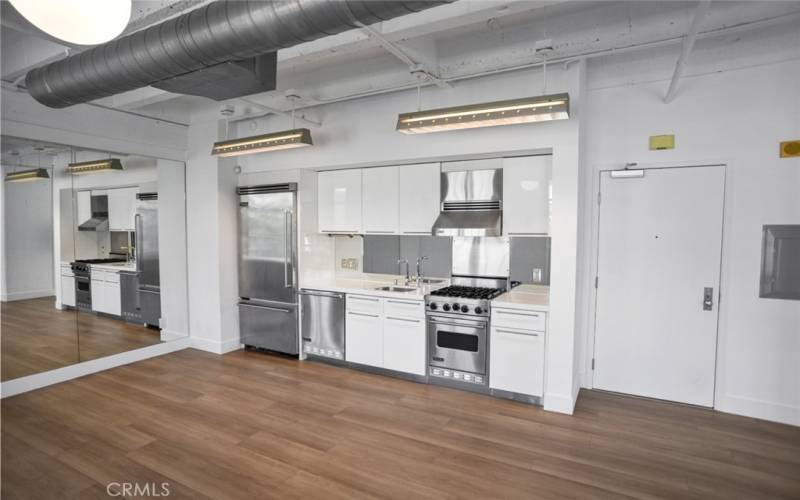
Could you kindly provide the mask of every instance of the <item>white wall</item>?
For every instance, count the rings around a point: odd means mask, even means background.
[[[3,183],[2,200],[3,263],[2,278],[3,282],[2,301],[20,300],[54,295],[54,269],[50,264],[53,258],[52,183],[49,179],[29,182]],[[8,171],[4,167],[3,176]]]
[[[593,62],[589,72],[586,157],[593,178],[599,168],[618,168],[626,163],[691,165],[715,160],[727,164],[726,196],[715,407],[719,410],[800,425],[800,301],[758,298],[762,224],[800,224],[800,159],[779,159],[779,141],[800,138],[800,40],[800,31],[789,36],[781,59],[771,52],[772,62],[753,66],[755,48],[744,43],[732,48],[712,43],[699,47],[694,69],[681,81],[677,98],[670,105],[662,102],[672,67],[666,62],[677,60],[677,49],[626,59],[617,57]],[[648,151],[648,135],[675,133],[676,149],[668,151]],[[767,47],[778,47],[767,33],[757,41]],[[587,327],[583,330],[590,353],[594,334]]]
[[[565,121],[458,131],[421,135],[404,135],[395,131],[397,113],[416,109],[416,91],[394,93],[316,108],[314,116],[322,119],[322,127],[312,129],[314,147],[232,158],[246,173],[271,170],[345,167],[422,162],[427,160],[534,151],[553,152],[552,260],[550,332],[547,347],[548,354],[547,387],[544,402],[546,409],[572,413],[579,379],[574,370],[577,237],[578,220],[579,118],[582,114],[580,98],[580,81],[584,66],[577,64],[564,71],[560,66],[548,72],[548,93],[569,92],[571,97],[571,119]],[[202,135],[200,129],[211,129],[208,117],[205,122],[193,123],[190,129],[189,161],[190,247],[204,246],[197,250],[196,268],[205,270],[219,265],[220,259],[211,247],[209,238],[214,229],[236,221],[218,219],[221,207],[191,223],[194,211],[191,207],[202,200],[211,212],[217,195],[212,176],[199,173],[216,167],[221,171],[229,168],[209,162],[208,151],[214,139],[214,129]],[[542,91],[541,70],[527,70],[459,82],[451,89],[424,89],[422,99],[422,108],[431,108],[536,95]],[[286,117],[272,117],[243,123],[231,128],[231,137],[250,135],[288,128],[292,125]],[[217,328],[216,307],[209,308],[209,317],[200,328]],[[203,289],[208,296],[215,296],[220,288],[207,277],[209,287]],[[205,181],[191,180],[193,175],[205,175]],[[221,297],[222,303],[231,303],[234,297]],[[192,189],[192,182],[209,184]],[[221,339],[219,331],[214,338]]]

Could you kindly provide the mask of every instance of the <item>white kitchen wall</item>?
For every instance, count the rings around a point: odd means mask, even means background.
[[[762,224],[800,224],[800,159],[779,159],[778,142],[800,137],[800,31],[781,35],[785,45],[777,44],[768,34],[756,40],[761,46],[781,49],[779,58],[775,50],[763,57],[740,37],[738,45],[725,47],[716,42],[700,43],[687,76],[681,80],[678,95],[669,105],[662,102],[672,68],[666,62],[677,60],[677,48],[655,51],[647,57],[615,57],[595,61],[590,65],[586,118],[586,165],[594,178],[599,168],[620,168],[627,162],[637,162],[641,165],[689,165],[716,161],[727,164],[726,197],[715,407],[719,410],[800,425],[800,301],[758,298]],[[676,149],[666,151],[648,151],[648,135],[675,134]],[[590,353],[594,334],[586,327],[581,331]],[[584,356],[584,371],[591,355]],[[582,239],[590,237],[583,227]]]
[[[218,198],[220,187],[216,171],[232,173],[233,165],[240,165],[244,174],[272,170],[349,167],[422,162],[433,159],[457,159],[514,152],[553,153],[552,254],[550,335],[548,343],[547,392],[544,400],[545,408],[572,413],[579,383],[574,360],[576,354],[575,325],[579,166],[580,79],[586,68],[583,62],[565,68],[558,66],[548,71],[548,93],[569,92],[571,97],[571,120],[410,136],[395,132],[397,113],[416,109],[416,91],[401,92],[318,107],[307,111],[308,117],[322,121],[322,128],[312,128],[314,147],[238,157],[219,161],[207,155],[212,143],[222,138],[225,130],[217,126],[218,115],[196,116],[189,130],[188,178],[190,271],[190,309],[192,313],[192,336],[204,339],[197,343],[217,348],[221,344],[230,345],[229,332],[237,332],[234,321],[220,322],[217,312],[222,304],[235,304],[236,290],[223,291],[215,279],[197,274],[213,275],[235,269],[235,259],[223,258],[214,248],[214,236],[219,227],[236,227],[235,212],[227,215]],[[484,78],[459,82],[450,89],[425,88],[422,94],[422,108],[431,108],[536,95],[542,92],[542,71],[537,69],[499,74]],[[292,124],[284,117],[268,117],[231,127],[230,136],[250,135],[287,128]]]
[[[2,194],[3,213],[2,222],[4,267],[2,273],[3,286],[2,301],[9,301],[52,296],[55,290],[54,269],[50,264],[53,258],[52,184],[50,180],[28,182],[4,183]],[[6,174],[8,169],[4,168],[2,174]]]

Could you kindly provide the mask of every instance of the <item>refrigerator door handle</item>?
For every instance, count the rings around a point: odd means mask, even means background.
[[[292,213],[289,209],[284,212],[284,235],[285,239],[284,246],[284,284],[286,288],[294,288],[294,277],[293,246],[292,242],[293,238],[292,219]],[[292,268],[291,274],[289,271],[289,264],[291,264]],[[292,278],[291,282],[289,281],[290,273]]]
[[[140,241],[142,234],[140,229],[141,223],[141,216],[138,212],[134,216],[134,227],[136,238],[136,242],[134,247],[134,251],[136,263],[136,270],[140,275],[143,271],[142,266],[144,265],[144,261],[141,257],[141,246]]]

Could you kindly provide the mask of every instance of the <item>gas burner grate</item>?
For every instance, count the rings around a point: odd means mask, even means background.
[[[437,296],[463,298],[481,300],[490,300],[500,295],[506,291],[504,289],[483,287],[460,286],[454,285],[432,291],[430,295]]]

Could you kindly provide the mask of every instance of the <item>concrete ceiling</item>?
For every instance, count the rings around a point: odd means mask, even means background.
[[[374,25],[371,32],[353,30],[279,51],[277,90],[227,103],[235,107],[236,114],[249,114],[274,109],[286,111],[290,106],[284,95],[289,88],[301,96],[300,108],[389,89],[414,86],[420,77],[411,72],[408,63],[410,59],[429,75],[420,78],[423,83],[433,83],[431,75],[457,84],[458,79],[489,71],[498,71],[542,62],[534,47],[536,40],[552,38],[553,50],[548,56],[551,61],[631,49],[636,47],[667,43],[679,44],[688,30],[697,2],[549,2],[526,0],[460,0],[454,3]],[[800,14],[800,4],[793,2],[714,2],[702,25],[701,34],[706,37],[732,28],[745,29],[782,22],[794,27]],[[221,103],[198,97],[180,96],[148,87],[100,100],[101,105],[184,122],[189,122],[193,113],[221,107]],[[63,57],[65,48],[28,35],[13,32],[3,27],[2,79],[10,82],[32,67]],[[134,13],[129,30],[140,29],[205,3],[198,0],[135,1]]]

